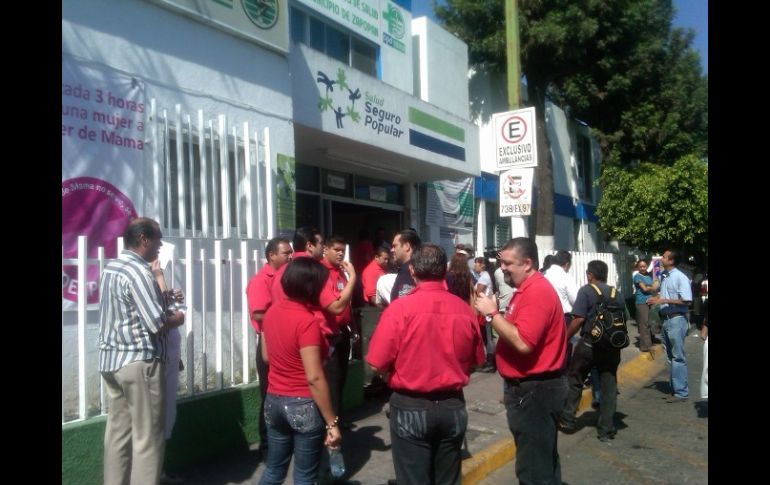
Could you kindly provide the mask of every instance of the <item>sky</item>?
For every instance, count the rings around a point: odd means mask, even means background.
[[[693,46],[700,54],[704,74],[708,74],[708,0],[673,0],[677,13],[674,20],[674,26],[694,29],[696,33]],[[413,17],[427,16],[435,20],[431,6],[431,0],[412,0],[412,13]]]

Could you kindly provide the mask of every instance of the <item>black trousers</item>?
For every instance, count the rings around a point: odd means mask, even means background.
[[[346,326],[343,326],[340,335],[331,342],[334,346],[334,351],[330,357],[324,362],[324,371],[329,387],[334,412],[339,416],[342,412],[344,387],[346,380],[349,359],[350,347],[350,332]]]
[[[508,424],[516,445],[516,474],[520,484],[561,485],[560,461],[557,447],[558,429],[558,419],[567,393],[565,377],[557,377],[546,380],[535,380],[515,383],[507,380],[504,385],[504,403],[506,408]]]
[[[467,426],[467,412],[463,396],[437,400],[408,396],[394,391],[390,399],[390,420],[391,448],[397,483],[401,485],[421,485],[428,484],[451,485],[461,485],[461,449]]]
[[[259,409],[259,421],[260,449],[266,449],[268,445],[267,428],[264,416],[264,404],[269,382],[268,379],[268,372],[269,366],[262,358],[261,348],[262,348],[263,339],[260,334],[258,337],[257,335],[256,361],[256,365],[259,381],[261,399]]]
[[[597,367],[601,384],[601,401],[597,429],[599,437],[612,437],[616,432],[613,421],[617,405],[617,381],[616,374],[620,361],[620,350],[593,346],[586,338],[581,338],[576,347],[567,374],[568,391],[561,416],[561,420],[566,423],[574,424],[576,420],[575,416],[582,392],[584,380],[593,367]]]

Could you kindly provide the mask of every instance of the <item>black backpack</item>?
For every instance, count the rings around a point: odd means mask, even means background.
[[[618,303],[616,299],[616,289],[610,285],[610,294],[608,300],[597,285],[591,284],[591,286],[596,292],[598,296],[598,301],[596,311],[588,336],[592,343],[595,345],[616,349],[622,349],[628,346],[630,342],[628,336],[628,332],[625,315],[625,309],[623,305]]]

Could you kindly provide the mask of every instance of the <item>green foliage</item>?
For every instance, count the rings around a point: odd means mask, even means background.
[[[632,167],[644,161],[669,165],[686,154],[707,156],[708,96],[707,77],[702,75],[698,55],[691,47],[694,33],[671,27],[674,11],[671,0],[588,0],[581,2],[570,0],[521,0],[519,4],[519,26],[521,70],[526,78],[531,102],[540,111],[541,92],[572,116],[587,123],[601,146],[604,165]],[[436,16],[446,28],[469,45],[469,63],[480,76],[506,73],[504,0],[447,0],[447,6],[434,5]],[[486,119],[490,116],[488,103],[474,103],[474,114]]]
[[[708,164],[697,157],[690,155],[679,159],[672,166],[644,163],[633,169],[625,169],[618,167],[608,167],[601,176],[602,196],[597,207],[600,229],[614,237],[647,252],[658,252],[668,246],[674,246],[696,255],[708,256]]]

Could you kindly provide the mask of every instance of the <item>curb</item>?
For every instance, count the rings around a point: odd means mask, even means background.
[[[461,482],[465,485],[474,485],[491,473],[515,458],[516,446],[513,438],[504,438],[488,446],[478,453],[462,462]],[[640,385],[660,371],[665,364],[662,344],[655,344],[650,352],[641,353],[618,368],[617,374],[618,388],[622,385]],[[590,407],[592,396],[591,389],[585,389],[578,405],[578,415]]]

